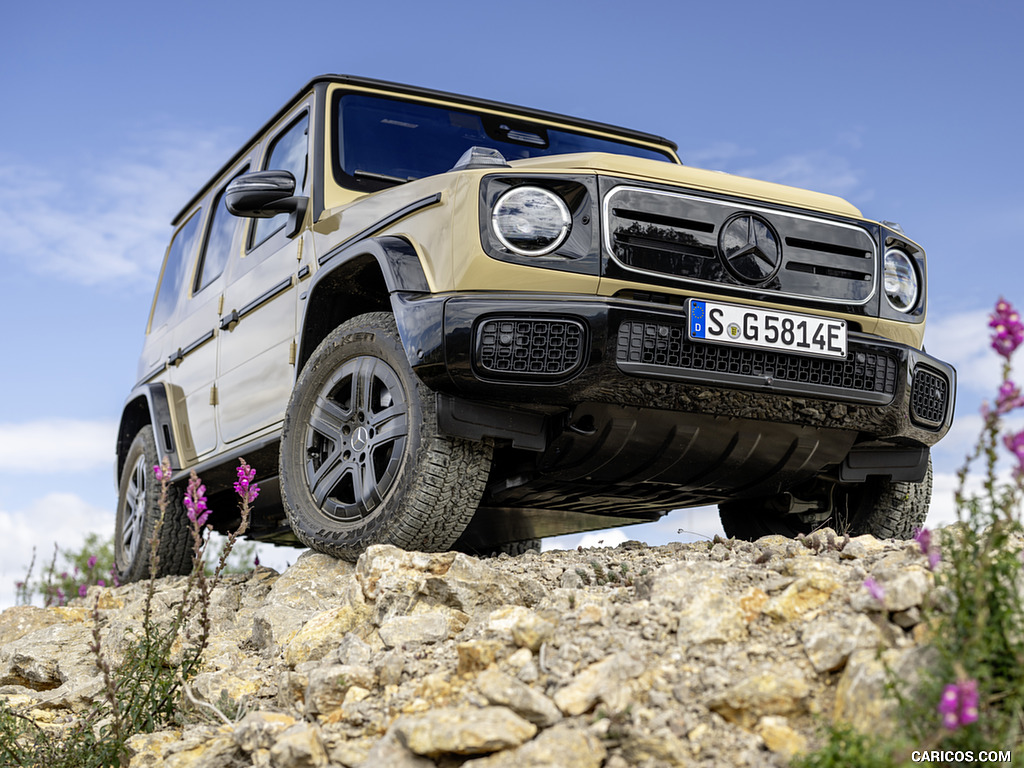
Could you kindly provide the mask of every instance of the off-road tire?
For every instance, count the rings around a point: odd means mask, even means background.
[[[160,522],[161,483],[156,480],[153,467],[160,463],[152,427],[147,425],[137,433],[126,455],[120,479],[114,541],[114,560],[117,579],[124,584],[149,577],[153,536],[157,535],[156,549],[158,560],[156,576],[188,574],[192,565],[192,544],[187,517],[181,501],[180,491],[175,485],[169,485],[163,520]]]
[[[930,458],[926,475],[920,483],[896,482],[879,478],[871,478],[865,483],[854,486],[837,486],[836,493],[845,495],[845,503],[826,521],[813,525],[803,524],[796,516],[772,514],[763,500],[747,500],[723,503],[719,506],[721,521],[726,535],[733,538],[752,540],[771,534],[779,534],[790,537],[811,533],[815,528],[830,527],[842,534],[856,535],[871,534],[880,539],[909,539],[923,525],[928,512],[932,491],[932,468]]]
[[[456,542],[472,518],[484,490],[491,463],[491,447],[439,434],[434,393],[414,376],[392,315],[378,312],[357,316],[338,327],[322,341],[303,367],[288,405],[281,439],[280,472],[283,503],[294,534],[308,547],[352,562],[371,544],[392,544],[407,550],[446,551]]]

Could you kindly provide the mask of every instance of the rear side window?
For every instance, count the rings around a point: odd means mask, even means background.
[[[306,194],[308,169],[308,114],[305,114],[274,141],[264,170],[285,170],[291,172],[296,181],[296,195]],[[290,214],[284,213],[271,218],[257,219],[253,232],[250,248],[254,248],[285,226]]]
[[[216,199],[213,219],[210,225],[201,264],[196,277],[194,292],[200,291],[222,274],[230,255],[235,233],[241,221],[228,211],[224,199],[225,188],[219,192]],[[243,173],[249,169],[243,169]]]
[[[165,262],[153,309],[150,328],[155,329],[164,324],[172,315],[185,282],[185,276],[197,248],[201,210],[197,210],[179,229],[173,237]]]

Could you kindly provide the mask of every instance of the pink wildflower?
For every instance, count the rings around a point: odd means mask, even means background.
[[[914,535],[914,539],[918,544],[922,553],[927,556],[930,570],[934,570],[941,560],[941,555],[937,546],[933,546],[931,532],[926,528],[922,527],[917,530]]]
[[[1024,407],[1024,395],[1022,395],[1020,387],[1015,384],[1011,381],[1007,380],[1002,383],[996,402],[996,410],[998,414],[1005,414],[1018,408]]]
[[[210,513],[207,507],[206,489],[197,476],[193,471],[188,484],[184,501],[188,517],[199,529],[204,525]]]
[[[159,465],[154,465],[153,469],[156,480],[160,482],[165,480],[170,478],[165,476],[163,468]]]
[[[1004,299],[999,299],[990,320],[989,326],[993,329],[992,346],[997,353],[1008,359],[1024,340],[1024,326],[1018,311]]]
[[[240,465],[237,469],[237,475],[238,479],[234,484],[234,489],[245,503],[252,503],[257,497],[260,491],[259,486],[253,482],[255,475],[255,470],[246,463],[244,459],[240,459]]]
[[[1005,434],[1003,440],[1006,447],[1017,459],[1018,465],[1014,470],[1014,476],[1019,479],[1024,479],[1024,430],[1015,434]]]
[[[874,599],[880,602],[884,602],[884,589],[874,578],[869,577],[863,582],[863,586]]]
[[[945,686],[937,708],[942,717],[943,725],[949,730],[954,730],[959,727],[971,724],[978,720],[979,706],[979,698],[976,680],[967,679]]]

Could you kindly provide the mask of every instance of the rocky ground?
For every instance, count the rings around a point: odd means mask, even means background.
[[[412,767],[490,768],[672,766],[786,766],[793,755],[816,745],[821,726],[840,719],[874,731],[889,725],[882,660],[906,678],[923,664],[921,607],[929,595],[933,576],[915,543],[841,538],[826,530],[801,542],[773,536],[754,543],[723,541],[650,547],[631,541],[612,549],[549,552],[482,560],[464,555],[408,553],[385,545],[372,548],[354,565],[306,552],[283,574],[262,568],[218,586],[212,602],[213,637],[192,691],[201,706],[184,707],[180,728],[131,738],[132,766]],[[142,612],[144,584],[113,589],[96,587],[79,606],[56,608],[15,607],[0,613],[0,697],[38,721],[58,728],[102,692],[102,681],[90,650],[97,599],[103,649],[115,663]],[[160,579],[154,604],[171,607],[181,594],[184,579]],[[885,591],[881,601],[864,588],[869,576]]]

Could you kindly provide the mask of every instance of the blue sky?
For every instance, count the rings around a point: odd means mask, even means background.
[[[74,3],[9,3],[0,44],[0,232],[0,267],[4,288],[0,324],[0,607],[10,603],[8,584],[22,574],[32,548],[76,547],[88,530],[110,534],[114,518],[113,437],[121,406],[134,381],[146,315],[173,215],[242,142],[311,77],[326,72],[357,74],[511,102],[634,127],[676,140],[683,162],[842,195],[871,218],[898,221],[928,251],[931,283],[927,348],[959,367],[958,422],[934,454],[937,477],[932,522],[950,519],[952,478],[977,431],[977,405],[998,386],[995,357],[987,352],[986,315],[998,295],[1024,305],[1024,273],[1017,247],[1024,218],[1024,157],[1021,150],[1024,5],[1015,3],[890,2],[609,2],[427,3],[266,2]],[[653,527],[626,531],[653,543],[686,538],[678,528],[709,536],[718,530],[714,512],[681,512]],[[618,534],[591,536],[614,544]]]

